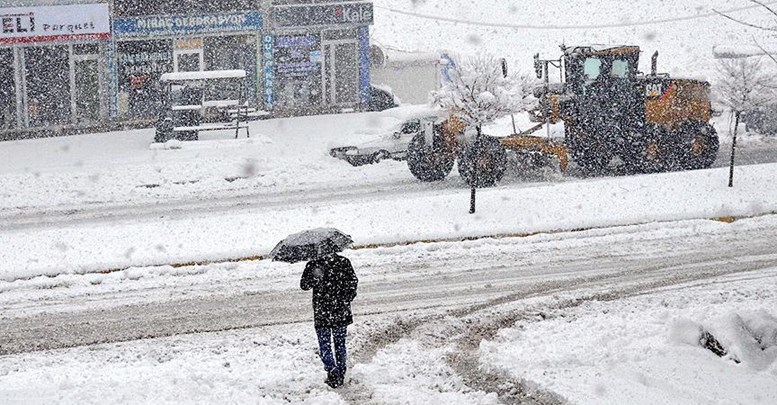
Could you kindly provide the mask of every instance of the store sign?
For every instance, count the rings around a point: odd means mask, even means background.
[[[105,39],[110,38],[110,14],[108,4],[82,4],[76,5],[30,7],[0,8],[0,44],[42,42],[66,40]]]
[[[273,35],[264,35],[263,38],[262,52],[263,60],[264,92],[264,97],[265,107],[271,110],[275,102],[275,96],[274,92],[275,80],[274,71],[275,67],[274,54],[274,44],[275,40]]]
[[[372,3],[344,3],[344,4],[313,6],[274,6],[272,13],[273,23],[275,27],[296,27],[330,25],[371,25],[374,20],[374,13]]]
[[[188,38],[186,39],[179,39],[175,40],[175,49],[180,50],[196,50],[203,49],[204,45],[203,38]]]
[[[275,72],[280,77],[307,77],[313,74],[320,75],[321,63],[321,49],[319,37],[315,35],[299,35],[297,36],[278,36],[275,40],[275,49],[274,53],[275,65]]]
[[[130,18],[122,18],[114,20],[114,34],[117,38],[140,37],[167,35],[179,35],[244,31],[258,31],[262,29],[263,23],[261,12],[248,12],[246,13],[237,13],[206,15],[172,16],[153,16]]]

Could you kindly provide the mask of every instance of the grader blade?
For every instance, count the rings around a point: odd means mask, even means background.
[[[502,146],[506,149],[521,153],[539,153],[550,156],[555,156],[559,162],[559,169],[565,173],[569,163],[569,156],[566,146],[561,142],[551,139],[522,134],[513,135],[500,139]],[[542,127],[542,124],[529,130],[533,132]]]

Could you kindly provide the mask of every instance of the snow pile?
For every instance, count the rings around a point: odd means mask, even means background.
[[[481,343],[481,361],[552,390],[578,404],[685,404],[694,403],[777,404],[777,369],[775,339],[777,328],[773,311],[777,306],[777,279],[771,275],[775,269],[769,269],[754,277],[736,275],[678,290],[658,290],[647,294],[610,302],[585,301],[568,309],[559,309],[546,314],[547,318],[520,322],[513,328],[500,331],[496,339]],[[701,345],[704,332],[718,340],[727,353],[723,359]]]
[[[688,319],[677,319],[673,325],[671,333],[671,340],[676,343],[707,346],[712,348],[713,352],[736,363],[741,363],[755,370],[765,370],[772,366],[777,358],[777,318],[763,309],[755,312],[742,314],[734,313],[725,314],[721,319],[711,321],[709,325],[702,325]]]

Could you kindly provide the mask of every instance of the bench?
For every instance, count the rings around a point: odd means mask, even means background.
[[[188,111],[201,110],[204,108],[215,108],[226,112],[231,121],[227,122],[207,123],[194,126],[177,126],[172,129],[173,132],[195,132],[197,133],[206,131],[229,130],[235,130],[235,139],[239,138],[239,132],[241,129],[245,130],[247,138],[250,138],[249,126],[247,122],[247,113],[242,112],[250,109],[246,106],[238,106],[237,100],[211,100],[205,101],[200,105],[198,104],[190,105],[179,105],[171,107],[173,111]]]
[[[235,119],[239,118],[243,118],[244,120],[259,119],[268,117],[272,114],[263,110],[258,110],[254,108],[246,106],[227,110],[227,112],[231,118]]]
[[[195,140],[199,138],[199,131],[235,130],[235,138],[239,137],[240,130],[246,130],[246,136],[250,138],[249,126],[246,121],[256,113],[255,109],[249,109],[246,94],[245,80],[247,75],[245,70],[218,70],[214,71],[172,72],[163,74],[160,78],[165,90],[166,99],[165,106],[169,109],[164,117],[158,121],[155,142],[164,142],[172,136],[181,140]],[[199,123],[204,120],[216,122]],[[230,89],[239,90],[239,95]]]

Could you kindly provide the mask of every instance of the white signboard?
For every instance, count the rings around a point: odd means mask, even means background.
[[[0,8],[0,44],[41,42],[82,39],[105,39],[110,37],[110,15],[108,3],[102,4],[87,4],[56,6],[26,7]]]

